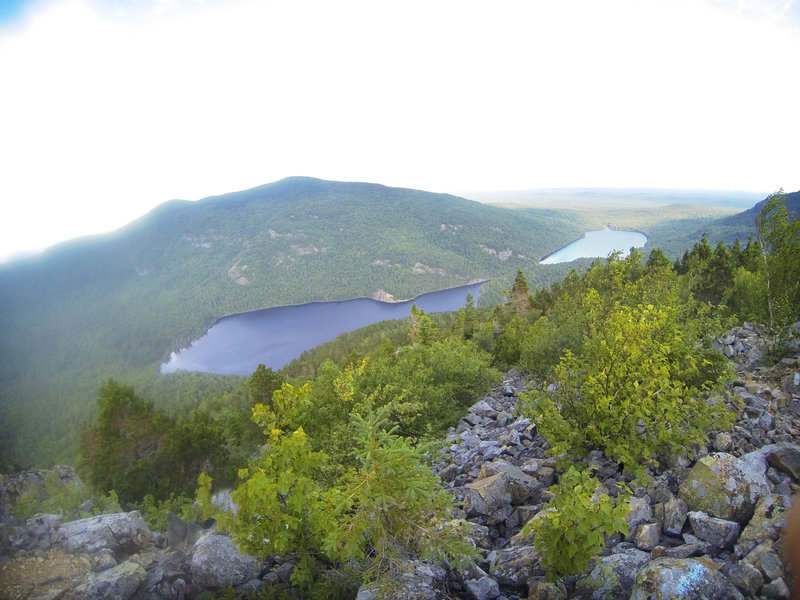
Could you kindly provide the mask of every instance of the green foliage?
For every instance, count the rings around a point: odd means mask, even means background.
[[[124,503],[141,502],[147,494],[162,501],[174,495],[187,496],[193,493],[197,474],[203,470],[210,470],[222,480],[229,480],[229,456],[225,431],[207,413],[195,411],[178,420],[170,417],[136,395],[133,388],[110,379],[100,390],[97,398],[98,414],[95,423],[85,425],[81,439],[81,470],[92,487],[103,492],[114,490]]]
[[[238,513],[217,515],[219,526],[231,532],[243,550],[256,556],[293,554],[298,562],[292,576],[292,584],[308,589],[326,562],[358,564],[365,579],[371,579],[389,570],[408,551],[460,565],[472,558],[474,551],[456,526],[448,527],[443,524],[454,501],[443,490],[422,459],[423,447],[417,447],[387,427],[388,407],[368,411],[366,418],[355,412],[350,417],[353,435],[350,450],[353,467],[337,481],[330,480],[330,459],[324,452],[314,451],[309,437],[301,427],[287,431],[311,409],[311,387],[286,384],[274,396],[274,410],[260,404],[253,407],[253,418],[264,430],[269,442],[251,468],[240,470],[242,484],[232,492],[232,498],[240,507]],[[337,395],[347,405],[355,395],[352,376],[359,368],[355,368],[337,380]],[[198,499],[204,511],[210,510],[210,478],[201,476]]]
[[[170,513],[179,516],[185,520],[191,520],[200,516],[197,510],[194,506],[194,499],[184,496],[178,496],[172,495],[168,498],[164,499],[157,499],[152,495],[148,494],[142,499],[141,503],[132,503],[130,507],[139,510],[149,529],[164,534],[166,533],[166,524],[167,514]]]
[[[629,491],[622,489],[615,500],[598,490],[599,481],[589,473],[570,466],[561,476],[558,484],[549,488],[553,495],[544,511],[543,517],[531,519],[522,530],[525,536],[535,531],[535,549],[542,554],[542,563],[548,579],[554,580],[564,576],[581,574],[586,571],[591,560],[598,555],[605,543],[605,536],[618,532],[624,535],[630,533],[625,519],[629,512]]]
[[[800,317],[800,219],[791,217],[785,205],[785,196],[781,190],[768,198],[756,220],[759,241],[762,251],[766,279],[767,297],[770,320],[770,325],[781,327],[792,323]]]
[[[370,579],[391,569],[396,561],[409,551],[436,562],[445,561],[453,567],[464,567],[475,558],[475,552],[458,525],[446,523],[453,505],[453,498],[443,490],[422,457],[424,447],[414,447],[408,439],[395,434],[396,427],[387,431],[388,406],[368,413],[365,418],[355,412],[352,416],[357,468],[343,479],[343,484],[331,492],[335,502],[334,513],[338,524],[326,536],[325,553],[338,561],[356,561],[364,563],[364,579]]]
[[[17,499],[12,510],[13,515],[20,519],[27,519],[38,513],[58,514],[63,515],[65,521],[74,520],[100,514],[116,512],[120,510],[119,502],[116,494],[112,491],[105,495],[93,495],[86,489],[61,480],[55,472],[47,470],[43,485],[34,487]]]
[[[558,385],[555,391],[535,390],[522,396],[522,412],[539,423],[539,431],[548,439],[554,455],[585,456],[590,450],[600,449],[635,475],[641,475],[659,454],[681,451],[705,440],[705,429],[712,426],[719,428],[729,427],[734,419],[721,402],[710,407],[702,398],[702,393],[721,383],[726,373],[711,369],[714,379],[696,383],[705,372],[696,355],[695,338],[686,337],[675,304],[629,306],[618,302],[609,309],[592,289],[584,299],[584,308],[589,320],[589,332],[578,354],[566,351],[555,371]]]
[[[259,364],[256,369],[247,381],[247,387],[254,405],[259,403],[263,404],[267,404],[271,402],[273,393],[280,388],[285,381],[285,376],[281,373],[273,372],[271,368],[266,368],[263,364]]]
[[[450,338],[427,345],[421,344],[415,347],[403,346],[397,352],[383,353],[370,357],[361,375],[356,378],[354,385],[361,406],[365,406],[366,399],[373,398],[376,404],[390,406],[390,422],[398,427],[402,435],[421,437],[441,432],[454,425],[477,396],[485,392],[499,379],[500,373],[488,365],[491,357],[469,342]]]

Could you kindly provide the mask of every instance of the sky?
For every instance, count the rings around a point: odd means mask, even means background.
[[[399,2],[336,0],[0,0],[0,261],[74,237],[114,230],[171,198],[194,200],[300,175],[347,181],[365,181],[440,192],[576,187],[711,189],[769,192],[800,190],[800,0],[499,0],[406,0]]]

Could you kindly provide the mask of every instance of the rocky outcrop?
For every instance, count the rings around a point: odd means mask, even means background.
[[[228,536],[169,515],[167,537],[150,531],[137,511],[109,514],[63,523],[61,515],[38,515],[13,527],[12,538],[28,541],[0,565],[0,598],[58,598],[62,600],[89,600],[111,598],[122,600],[160,600],[197,597],[203,593],[231,586],[243,595],[250,591],[258,592],[267,585],[285,586],[293,564],[283,561],[258,561],[251,556],[239,552]]]
[[[445,485],[463,502],[463,518],[487,531],[478,544],[485,558],[482,585],[489,589],[495,581],[503,597],[621,598],[670,597],[705,598],[729,597],[788,598],[788,578],[779,550],[786,509],[791,504],[792,485],[800,483],[800,390],[791,386],[800,367],[797,356],[765,367],[769,341],[763,331],[747,324],[722,337],[720,343],[739,371],[740,378],[728,386],[720,399],[739,414],[732,432],[711,432],[707,448],[700,448],[694,464],[685,457],[674,457],[671,468],[651,473],[653,480],[646,488],[636,488],[630,502],[629,537],[610,536],[605,549],[584,575],[554,584],[546,581],[532,535],[522,536],[519,531],[530,518],[540,518],[549,496],[548,489],[557,476],[554,461],[545,457],[547,446],[530,421],[515,415],[518,392],[531,383],[515,372],[489,396],[476,402],[449,436],[449,457],[437,467]],[[617,482],[630,482],[597,452],[590,457],[606,490],[615,490]],[[474,579],[452,576],[451,589],[461,597],[473,597]]]

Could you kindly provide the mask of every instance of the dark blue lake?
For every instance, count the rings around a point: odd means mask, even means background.
[[[482,282],[425,294],[409,301],[390,303],[364,298],[343,301],[311,303],[278,307],[228,316],[218,320],[206,333],[187,348],[172,353],[169,360],[160,366],[160,373],[170,373],[180,370],[227,374],[250,375],[260,363],[275,370],[284,366],[303,352],[333,339],[343,333],[385,320],[407,318],[413,303],[427,313],[453,311],[465,305],[467,293],[472,293],[477,303]]]

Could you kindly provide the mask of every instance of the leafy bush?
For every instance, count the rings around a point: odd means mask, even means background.
[[[43,484],[35,486],[19,498],[13,506],[12,512],[18,519],[27,519],[38,513],[58,514],[63,515],[65,521],[80,519],[94,515],[120,511],[120,506],[116,495],[112,490],[109,494],[93,496],[87,489],[62,481],[56,473],[47,471]]]
[[[540,431],[548,441],[554,455],[585,456],[590,450],[600,449],[635,475],[643,474],[647,466],[654,463],[658,454],[681,451],[706,440],[705,429],[711,426],[730,427],[734,418],[722,402],[710,406],[702,399],[701,394],[722,381],[726,373],[713,371],[716,379],[697,386],[693,383],[702,378],[701,363],[695,355],[698,349],[693,338],[685,336],[674,307],[646,305],[632,307],[618,304],[608,313],[598,314],[599,300],[595,291],[587,293],[585,306],[590,319],[589,332],[578,356],[567,350],[556,369],[557,389],[534,390],[521,396],[523,414],[538,421]]]
[[[243,482],[231,495],[240,508],[236,515],[228,513],[217,515],[219,526],[230,531],[242,550],[257,556],[293,554],[298,560],[292,576],[293,584],[307,588],[313,583],[324,565],[331,561],[357,566],[365,579],[372,579],[392,568],[401,557],[411,551],[458,566],[473,558],[474,550],[458,526],[445,526],[453,501],[423,461],[424,447],[416,446],[387,427],[389,407],[367,410],[366,416],[352,413],[352,460],[355,465],[334,483],[329,480],[333,471],[328,455],[313,450],[308,436],[302,428],[293,429],[295,421],[312,409],[309,387],[286,384],[273,397],[274,410],[261,405],[254,407],[253,416],[270,438],[261,456],[250,468],[239,471]],[[201,474],[198,496],[205,512],[210,510],[210,478]],[[344,399],[353,393],[352,378],[339,380],[338,394]]]
[[[626,520],[629,510],[628,500],[630,496],[626,489],[614,501],[607,493],[598,493],[598,480],[589,473],[570,466],[560,479],[559,483],[551,487],[552,497],[542,516],[530,520],[523,529],[523,536],[535,532],[535,549],[542,554],[542,564],[547,570],[547,578],[553,580],[562,576],[573,575],[585,572],[592,558],[598,555],[605,542],[605,536],[618,532],[626,536],[629,531]]]

